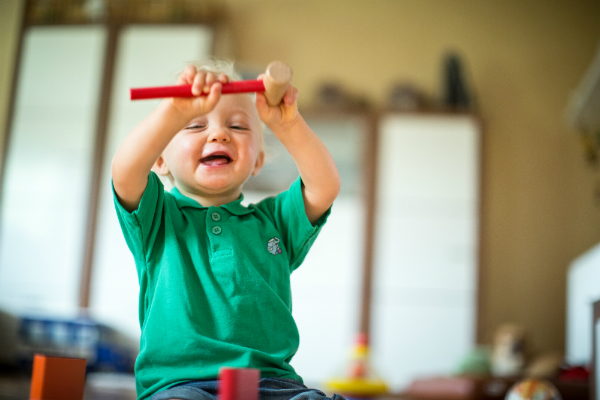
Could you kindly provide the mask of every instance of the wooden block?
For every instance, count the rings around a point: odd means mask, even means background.
[[[86,359],[56,357],[52,357],[36,354],[34,357],[32,377],[30,396],[30,400],[79,400],[83,399],[86,371]]]
[[[219,375],[219,400],[258,400],[258,393],[260,374],[259,370],[246,368],[221,368]]]

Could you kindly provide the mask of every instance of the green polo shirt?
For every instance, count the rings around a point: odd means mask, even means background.
[[[140,351],[135,368],[138,399],[144,399],[175,384],[193,380],[217,379],[220,366],[258,368],[262,377],[278,377],[302,380],[289,363],[299,347],[299,333],[293,318],[290,273],[301,264],[327,218],[329,211],[313,226],[306,216],[299,178],[283,193],[246,207],[241,204],[242,198],[219,207],[204,207],[174,189],[169,194],[152,171],[138,209],[131,213],[125,210],[114,195],[117,213],[126,241],[134,257],[140,285],[139,316],[141,331]]]

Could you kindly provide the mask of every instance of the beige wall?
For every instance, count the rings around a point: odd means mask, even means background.
[[[24,6],[24,1],[20,0],[0,0],[0,167],[2,164],[3,148],[10,94],[12,87],[13,70],[18,42],[19,31],[22,18],[21,17]]]
[[[483,159],[482,272],[483,276],[481,322],[483,340],[488,342],[493,331],[500,323],[511,321],[522,323],[530,332],[534,352],[564,348],[565,276],[569,261],[600,240],[600,206],[594,196],[595,184],[600,178],[598,171],[585,165],[576,135],[564,124],[564,111],[571,91],[576,87],[593,57],[600,35],[600,1],[565,1],[399,0],[314,0],[292,1],[270,0],[226,0],[230,13],[230,23],[237,61],[262,67],[274,59],[283,59],[293,66],[301,104],[311,104],[320,82],[334,80],[379,105],[383,105],[391,82],[411,81],[432,96],[440,92],[442,56],[447,49],[456,49],[463,54],[484,125]],[[19,21],[16,0],[0,0],[0,124],[7,108],[6,97],[10,84],[15,25]]]

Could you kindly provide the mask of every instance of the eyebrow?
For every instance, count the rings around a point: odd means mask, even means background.
[[[202,124],[202,121],[198,120],[193,120],[186,124],[184,128],[182,129],[187,129],[193,126],[200,124]]]
[[[206,117],[206,115],[200,115],[202,116],[198,116],[194,118],[188,122],[188,125],[192,123],[198,122],[204,120]]]
[[[239,113],[243,114],[248,117],[252,117],[251,113],[247,112],[244,108],[239,107],[232,110],[232,115],[236,115],[234,114]]]

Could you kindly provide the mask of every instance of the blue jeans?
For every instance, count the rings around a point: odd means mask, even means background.
[[[324,393],[318,390],[308,388],[296,380],[280,378],[262,378],[259,382],[259,400],[346,400],[341,396],[336,394],[331,398],[327,397]],[[203,381],[196,381],[184,383],[159,392],[152,396],[149,400],[163,400],[172,399],[195,400],[216,400],[218,392],[218,380],[207,380]]]

